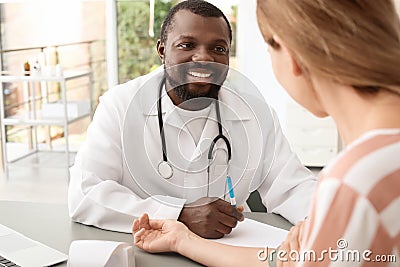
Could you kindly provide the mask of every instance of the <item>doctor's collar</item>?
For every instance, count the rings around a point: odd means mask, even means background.
[[[220,90],[219,95],[219,100],[221,103],[221,114],[223,114],[223,119],[235,121],[236,120],[242,121],[243,120],[249,120],[254,116],[250,108],[250,104],[246,103],[246,100],[242,97],[235,91],[227,88],[223,85]],[[146,82],[139,90],[140,100],[142,111],[145,116],[157,116],[157,91],[160,84],[162,80],[162,74],[161,77],[154,77]],[[169,97],[163,89],[162,98],[162,104],[165,108],[163,109],[163,113],[174,107],[174,105]]]

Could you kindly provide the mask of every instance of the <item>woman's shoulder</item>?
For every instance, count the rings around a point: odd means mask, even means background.
[[[394,171],[400,169],[400,162],[399,158],[400,154],[400,129],[384,129],[367,132],[351,144],[339,154],[337,158],[330,163],[321,173],[323,177],[334,177],[346,181],[352,180],[354,177],[363,176],[367,179],[372,176],[379,176],[384,175],[388,172]]]
[[[376,131],[365,135],[351,145],[327,168],[321,174],[321,183],[326,184],[333,183],[337,185],[337,195],[342,191],[353,191],[355,199],[364,198],[378,211],[380,211],[400,197],[400,129],[390,129],[392,130]]]

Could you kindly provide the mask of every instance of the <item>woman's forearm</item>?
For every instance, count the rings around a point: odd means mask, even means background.
[[[259,251],[265,249],[261,248],[238,247],[222,244],[202,238],[194,234],[190,234],[188,239],[185,239],[180,242],[177,247],[178,253],[195,261],[207,266],[224,266],[268,266],[268,260],[263,261],[259,259]],[[262,257],[268,258],[267,255],[262,254]],[[270,253],[267,250],[266,253]]]

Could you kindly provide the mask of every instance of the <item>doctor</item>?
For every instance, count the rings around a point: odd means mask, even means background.
[[[103,95],[87,133],[87,140],[77,155],[74,166],[70,169],[71,177],[68,194],[69,214],[74,221],[115,231],[130,232],[133,219],[147,212],[151,218],[176,219],[184,223],[194,232],[203,237],[218,238],[229,233],[243,217],[242,209],[249,210],[245,202],[251,191],[258,190],[267,210],[281,215],[293,223],[304,219],[308,214],[316,179],[300,162],[289,146],[281,131],[276,116],[262,98],[257,96],[250,82],[233,71],[228,71],[230,43],[232,38],[230,25],[223,13],[210,3],[200,0],[188,0],[180,3],[171,9],[164,22],[156,49],[164,65],[153,72],[111,89]],[[230,204],[225,177],[231,176],[236,196],[237,208]],[[228,81],[232,76],[235,82]]]

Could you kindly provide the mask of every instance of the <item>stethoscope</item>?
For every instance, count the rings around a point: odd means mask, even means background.
[[[158,118],[159,128],[162,146],[162,155],[163,159],[158,165],[158,174],[165,179],[170,179],[173,175],[173,169],[171,164],[169,163],[167,155],[166,143],[163,125],[161,98],[162,94],[162,90],[165,84],[165,76],[160,84],[159,88],[158,97],[157,107],[158,113]],[[219,134],[213,139],[210,145],[208,153],[208,157],[209,163],[207,167],[208,179],[208,186],[210,181],[209,171],[212,159],[213,159],[213,152],[216,142],[221,139],[224,141],[227,148],[227,176],[228,174],[228,168],[231,157],[231,146],[229,141],[227,137],[223,135],[222,129],[221,118],[218,99],[215,99],[215,109],[217,117],[218,127]]]

